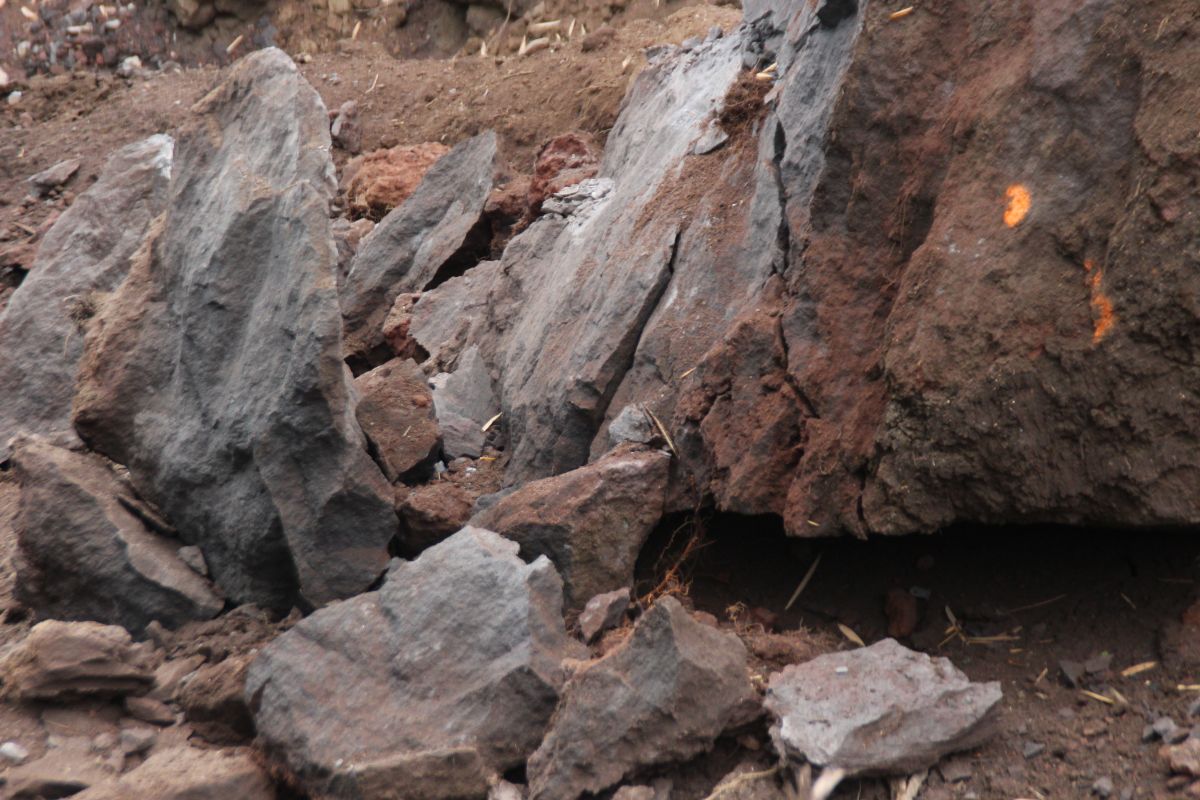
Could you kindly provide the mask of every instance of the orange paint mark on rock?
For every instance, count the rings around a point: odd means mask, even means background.
[[[1113,303],[1102,288],[1102,270],[1095,268],[1094,262],[1085,259],[1084,266],[1088,274],[1088,282],[1091,292],[1091,305],[1094,321],[1093,344],[1099,343],[1110,331],[1116,320]]]
[[[1020,224],[1027,215],[1031,206],[1031,195],[1027,187],[1021,184],[1013,184],[1007,188],[1005,195],[1007,199],[1007,205],[1003,217],[1006,225],[1011,228]]]

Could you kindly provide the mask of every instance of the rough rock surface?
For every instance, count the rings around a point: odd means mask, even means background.
[[[67,622],[48,620],[35,625],[25,639],[8,653],[0,664],[0,674],[4,674],[4,693],[19,701],[68,699],[88,695],[119,695],[145,692],[152,684],[154,676],[142,647],[133,644],[130,634],[122,628],[91,622]]]
[[[539,212],[545,199],[566,188],[596,175],[599,168],[599,160],[596,154],[597,148],[589,134],[574,132],[555,137],[544,145],[538,153],[529,189],[528,200],[529,211],[533,216]]]
[[[545,740],[529,760],[530,800],[572,800],[586,794],[598,794],[641,768],[686,760],[709,749],[720,734],[754,720],[761,710],[746,667],[746,650],[737,637],[696,621],[673,597],[664,597],[640,618],[627,642],[574,677],[568,683]]]
[[[635,562],[644,542],[662,517],[670,457],[663,452],[620,450],[599,461],[561,475],[527,483],[472,519],[472,523],[496,531],[520,544],[522,556],[530,560],[542,554],[550,558],[562,574],[567,607],[579,609],[594,595],[631,586]]]
[[[125,276],[130,256],[136,251],[151,221],[164,209],[174,144],[168,136],[155,136],[120,149],[109,160],[95,184],[79,195],[45,236],[29,274],[0,313],[0,462],[10,455],[9,440],[18,433],[40,434],[59,444],[73,445],[79,442],[69,420],[77,370],[83,347],[84,326],[103,296],[117,287]]]
[[[248,750],[206,750],[184,746],[159,751],[116,781],[98,785],[73,796],[79,800],[127,800],[132,797],[147,800],[273,800],[277,794],[267,774],[255,761]]]
[[[224,83],[199,102],[178,136],[168,209],[159,227],[135,258],[128,279],[92,322],[75,405],[76,428],[95,449],[128,467],[137,492],[161,510],[187,542],[201,546],[215,581],[231,598],[286,610],[301,596],[313,605],[356,593],[376,579],[386,564],[385,546],[397,526],[386,480],[367,454],[365,440],[354,419],[351,379],[344,369],[329,204],[334,190],[327,115],[320,99],[284,53],[272,47],[245,57],[232,69]]]
[[[594,596],[588,600],[579,616],[579,622],[581,633],[585,642],[590,642],[603,632],[618,625],[624,617],[630,603],[630,589],[626,587]]]
[[[246,691],[261,739],[301,777],[313,792],[364,799],[393,797],[394,786],[404,785],[406,797],[418,800],[485,795],[489,776],[522,763],[537,745],[553,712],[564,677],[559,661],[582,655],[580,647],[567,637],[561,615],[561,581],[545,558],[527,565],[517,557],[517,546],[492,532],[468,527],[409,562],[394,562],[381,589],[320,610],[268,645],[250,668]]]
[[[399,146],[366,154],[351,160],[343,170],[340,188],[352,213],[371,217],[378,220],[403,203],[416,189],[425,174],[450,149],[436,141],[417,145]]]
[[[869,647],[824,655],[802,664],[789,666],[771,676],[765,706],[778,720],[771,730],[778,750],[820,766],[837,766],[854,775],[908,775],[932,766],[941,756],[980,745],[995,733],[996,712],[1002,695],[999,683],[974,684],[946,658],[935,658],[908,649],[891,639],[885,639]]]
[[[499,410],[490,373],[477,347],[473,346],[466,349],[457,360],[457,366],[453,373],[442,373],[434,377],[433,399],[439,424],[443,430],[444,448],[447,459],[461,457],[478,458],[482,453],[486,435],[482,428]]]
[[[210,741],[237,741],[251,738],[254,733],[253,721],[244,697],[246,674],[254,655],[241,654],[228,657],[214,664],[206,664],[182,680],[177,702],[183,709],[188,720],[203,737]]]
[[[100,759],[89,753],[81,752],[74,748],[59,748],[38,759],[9,770],[5,776],[5,797],[9,800],[40,800],[70,796],[81,797],[80,792],[91,786],[108,782],[114,777],[112,771],[100,763]]]
[[[178,557],[179,543],[146,526],[156,519],[98,456],[72,452],[38,439],[23,438],[16,441],[13,459],[21,493],[17,532],[21,557],[16,560],[18,598],[41,616],[62,619],[89,620],[119,625],[138,633],[153,620],[172,628],[188,620],[209,618],[220,612],[225,602],[212,586]]]
[[[400,542],[411,552],[419,552],[445,539],[465,526],[472,516],[475,496],[457,484],[447,481],[435,481],[408,491],[399,503],[397,509],[401,522]]]
[[[496,135],[491,130],[458,144],[427,171],[411,197],[388,214],[362,242],[341,292],[346,354],[366,358],[383,343],[382,326],[398,294],[427,289],[446,269],[452,274],[459,269],[455,258],[465,251],[472,264],[482,236],[486,245],[487,234],[478,232],[485,204],[500,166]]]
[[[359,424],[373,446],[376,458],[389,480],[394,482],[402,476],[429,469],[439,453],[441,438],[434,412],[434,401],[425,376],[415,362],[405,359],[394,359],[355,378],[355,389],[359,395],[356,416]]]

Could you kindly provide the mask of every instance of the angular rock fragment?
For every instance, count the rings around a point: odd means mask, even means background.
[[[0,664],[0,674],[4,674],[4,691],[10,697],[20,701],[68,699],[88,695],[118,695],[143,693],[152,685],[154,677],[142,648],[133,644],[130,634],[122,628],[91,622],[66,622],[49,620],[36,624],[25,639],[11,651]]]
[[[199,734],[209,741],[234,742],[251,738],[254,732],[253,721],[244,697],[247,670],[254,657],[249,654],[231,656],[217,663],[204,665],[182,681],[177,701]]]
[[[737,637],[698,622],[672,597],[664,597],[639,620],[628,640],[607,656],[574,676],[568,683],[545,740],[529,760],[530,800],[569,800],[606,790],[641,768],[683,761],[708,750],[722,733],[754,720],[761,710],[746,667],[746,650]]]
[[[466,525],[472,514],[475,498],[470,492],[450,481],[434,481],[409,491],[397,508],[401,521],[400,541],[409,552],[419,552],[445,539]]]
[[[398,294],[426,289],[447,265],[454,269],[456,255],[472,256],[480,246],[478,227],[499,166],[496,135],[490,131],[463,142],[441,158],[425,174],[414,193],[402,204],[389,213],[363,241],[340,292],[345,329],[345,348],[348,356],[367,358],[383,343],[382,326]]]
[[[380,590],[320,610],[268,645],[250,667],[246,691],[260,737],[270,751],[282,757],[313,793],[364,800],[391,798],[399,785],[410,800],[433,800],[486,795],[489,776],[522,763],[541,739],[563,683],[562,658],[583,656],[581,647],[567,637],[561,615],[561,583],[551,563],[543,558],[527,565],[517,557],[517,546],[492,532],[468,527],[409,562],[394,561]]]
[[[96,180],[57,220],[40,245],[33,268],[0,312],[0,462],[10,456],[10,438],[19,433],[37,434],[69,447],[79,442],[70,422],[71,406],[86,324],[106,294],[116,288],[126,275],[131,255],[137,250],[151,222],[165,207],[174,144],[170,137],[158,135],[127,146],[112,155]]]
[[[447,459],[462,457],[477,458],[481,455],[486,435],[482,428],[497,412],[498,407],[489,370],[477,347],[471,346],[461,354],[453,373],[443,373],[434,377],[433,399],[439,424],[443,432],[443,446]]]
[[[129,276],[90,329],[75,405],[75,426],[93,448],[128,467],[136,491],[164,513],[184,540],[202,547],[215,581],[232,598],[286,611],[302,598],[315,605],[360,591],[376,579],[386,563],[385,547],[397,527],[387,482],[367,453],[365,439],[355,423],[351,379],[344,369],[329,208],[334,189],[327,114],[320,99],[283,52],[269,47],[240,60],[224,83],[199,102],[179,134],[169,207],[157,230],[135,258]]]
[[[868,647],[820,656],[806,663],[790,666],[771,676],[765,706],[778,719],[771,732],[778,750],[793,758],[803,758],[816,765],[840,767],[852,775],[908,775],[929,767],[944,755],[978,746],[996,733],[996,715],[1002,695],[999,682],[972,683],[947,660],[911,651],[890,638]]]
[[[630,601],[630,588],[623,588],[594,596],[588,601],[579,617],[579,625],[585,642],[591,642],[601,633],[619,624],[628,609]]]
[[[93,785],[103,785],[115,777],[112,771],[101,763],[100,759],[90,753],[72,748],[58,748],[40,758],[9,770],[5,776],[5,797],[9,800],[44,800],[44,798],[83,797],[82,791]]]
[[[563,474],[524,485],[472,519],[472,523],[496,531],[520,544],[523,557],[547,556],[554,562],[563,578],[567,607],[580,609],[592,596],[631,585],[638,552],[662,516],[670,458],[660,451],[616,451],[597,462]]]
[[[121,626],[138,633],[153,620],[173,628],[190,619],[209,619],[221,611],[225,602],[211,585],[179,557],[179,543],[149,529],[145,521],[155,518],[97,455],[70,452],[39,439],[18,439],[13,459],[21,493],[17,530],[20,557],[16,561],[18,598],[41,616],[62,619],[86,619]]]
[[[373,447],[378,462],[389,480],[394,482],[402,476],[431,468],[439,453],[441,438],[434,412],[434,402],[425,375],[414,361],[404,359],[394,359],[354,379],[355,389],[360,396],[356,411],[357,420]]]
[[[530,215],[537,216],[545,199],[568,187],[595,176],[599,168],[599,161],[596,154],[598,148],[590,135],[582,132],[572,132],[555,137],[541,147],[538,153],[529,190],[528,204]]]
[[[73,158],[61,161],[42,171],[32,176],[27,181],[37,190],[38,194],[44,196],[53,190],[67,183],[80,168],[80,160]]]
[[[210,750],[181,746],[158,752],[116,781],[96,786],[73,796],[79,800],[195,800],[274,800],[276,793],[269,776],[256,762],[248,750]]]

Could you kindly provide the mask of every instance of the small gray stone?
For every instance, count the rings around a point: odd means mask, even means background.
[[[202,552],[198,546],[193,545],[190,545],[179,548],[178,553],[179,558],[190,568],[201,576],[208,576],[208,568]]]
[[[580,628],[585,642],[591,642],[600,634],[620,623],[629,605],[630,591],[627,587],[594,596],[588,601],[579,617]]]
[[[728,141],[728,135],[715,121],[710,123],[701,136],[695,143],[692,148],[693,155],[704,155],[714,151]]]
[[[715,25],[710,27],[705,38],[705,42],[713,42],[723,37],[723,29],[719,26]]]
[[[770,730],[780,752],[823,766],[838,766],[853,775],[907,775],[932,766],[941,756],[980,745],[996,732],[995,717],[1002,695],[999,683],[974,684],[945,658],[934,659],[904,647],[893,639],[885,639],[869,647],[822,656],[803,664],[790,666],[771,676],[765,705],[779,720]],[[840,667],[847,668],[847,674],[837,674]]]
[[[1110,796],[1114,790],[1113,782],[1110,778],[1105,776],[1098,779],[1094,782],[1091,788],[1091,792],[1104,800]]]
[[[120,743],[122,750],[126,755],[139,754],[147,751],[156,743],[158,733],[149,727],[124,728],[120,734]]]
[[[1046,748],[1045,744],[1034,742],[1028,742],[1023,746],[1022,753],[1025,759],[1032,759],[1044,752]]]
[[[612,800],[655,800],[656,793],[653,787],[642,785],[634,786],[623,786],[617,790],[613,796]]]
[[[608,429],[608,436],[613,446],[626,442],[645,444],[652,442],[656,435],[655,426],[641,406],[632,404],[626,406],[613,420]]]
[[[1178,727],[1172,718],[1165,716],[1156,719],[1150,726],[1150,730],[1153,734],[1151,738],[1159,738],[1165,741],[1176,731]]]

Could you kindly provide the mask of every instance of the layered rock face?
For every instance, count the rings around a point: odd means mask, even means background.
[[[179,133],[167,211],[134,260],[128,278],[91,323],[75,404],[75,424],[90,446],[128,467],[135,489],[164,513],[185,541],[201,546],[215,580],[233,600],[286,609],[301,598],[315,605],[364,590],[385,568],[385,545],[397,528],[387,481],[367,454],[365,439],[356,422],[351,378],[344,366],[329,204],[335,192],[327,116],[322,101],[283,52],[268,48],[242,60],[223,83],[196,106],[193,120]]]

